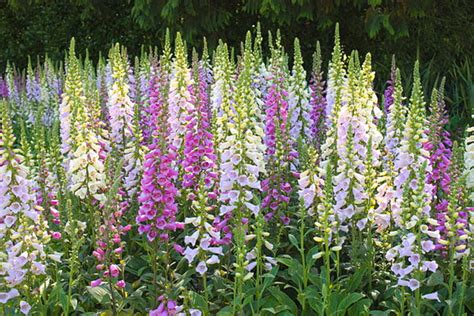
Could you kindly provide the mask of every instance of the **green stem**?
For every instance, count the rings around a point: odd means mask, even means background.
[[[204,273],[202,278],[203,284],[203,286],[204,296],[207,307],[204,312],[204,316],[208,316],[209,314],[209,306],[208,308],[209,302],[209,297],[207,287],[207,275],[208,274]]]
[[[324,258],[326,270],[326,280],[327,292],[325,296],[324,294],[324,305],[323,314],[325,314],[326,310],[327,308],[328,310],[328,303],[327,299],[330,295],[331,287],[331,280],[330,265],[330,261],[329,234],[327,233],[327,229],[325,229],[324,236],[325,257]],[[339,252],[337,252],[338,256]]]
[[[111,301],[112,312],[114,316],[117,315],[116,305],[116,301],[114,292],[114,288],[112,282],[112,278],[110,275],[108,278],[108,283],[110,290],[111,294],[111,298],[112,302]]]
[[[449,271],[448,292],[448,299],[450,302],[450,304],[448,304],[448,313],[449,315],[453,315],[452,306],[452,302],[453,286],[455,281],[454,260],[454,253],[453,244],[450,244],[449,257]]]
[[[401,287],[401,303],[400,301],[401,306],[400,310],[401,312],[401,316],[404,316],[405,314],[405,291],[404,287]]]
[[[305,293],[304,293],[307,287],[308,283],[308,276],[306,264],[305,247],[304,243],[305,231],[305,222],[304,220],[305,210],[303,206],[301,207],[302,211],[301,213],[300,236],[300,253],[302,265],[303,273],[303,289],[299,291],[302,292],[302,303],[301,301],[303,314],[305,314],[306,310],[306,298]]]
[[[158,296],[157,277],[157,245],[156,238],[152,243],[152,248],[149,252],[149,256],[152,260],[151,265],[153,277],[153,293],[155,298],[159,297]],[[156,308],[156,298],[154,301],[153,307]]]
[[[257,306],[256,310],[257,315],[260,309],[259,303],[262,295],[261,288],[261,279],[263,262],[262,259],[262,252],[263,244],[262,246],[263,239],[262,235],[263,225],[263,218],[261,213],[257,214],[256,233],[256,239],[257,237],[256,246],[257,253],[256,258],[256,275],[255,280],[256,296],[255,294]]]
[[[69,274],[68,289],[68,303],[66,304],[66,308],[65,315],[68,316],[69,314],[69,308],[72,297],[72,290],[73,276],[73,272],[71,269]]]
[[[416,315],[421,315],[421,295],[420,288],[417,288],[415,292],[416,308]]]
[[[368,285],[369,293],[372,289],[372,272],[373,254],[373,247],[372,234],[370,225],[368,225]]]
[[[469,271],[468,270],[469,260],[469,256],[465,254],[463,255],[462,270],[462,281],[460,298],[459,303],[460,301],[460,306],[458,315],[462,315],[464,311],[464,298],[466,287],[466,283],[467,285]]]

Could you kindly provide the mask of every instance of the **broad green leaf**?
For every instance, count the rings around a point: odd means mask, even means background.
[[[348,314],[351,315],[367,315],[369,311],[370,305],[372,304],[372,300],[369,299],[369,298],[365,298],[356,302],[351,306],[349,307]]]
[[[103,287],[100,286],[96,287],[92,287],[88,286],[87,289],[88,293],[89,292],[93,299],[99,303],[102,303],[105,299],[109,299],[110,298],[110,294],[108,290]]]
[[[359,289],[361,285],[367,271],[363,269],[359,269],[347,280],[346,287],[347,292],[351,293],[354,292]]]
[[[223,308],[217,313],[217,316],[231,316],[233,315],[233,311],[232,308],[233,307],[227,306]]]
[[[360,300],[365,296],[359,293],[352,293],[347,295],[346,295],[338,305],[337,310],[338,308],[338,312],[343,312],[347,310],[351,305]]]
[[[290,234],[288,236],[290,242],[295,248],[299,250],[299,245],[298,241],[294,235]]]
[[[427,281],[427,285],[430,286],[436,286],[442,284],[444,280],[442,272],[438,271],[430,275]]]
[[[195,292],[190,292],[191,302],[192,302],[192,306],[194,306],[198,309],[202,311],[208,312],[208,303],[203,296]]]
[[[277,287],[271,287],[268,289],[272,296],[274,297],[282,304],[288,307],[293,313],[293,315],[297,315],[297,306],[293,300],[286,294]]]

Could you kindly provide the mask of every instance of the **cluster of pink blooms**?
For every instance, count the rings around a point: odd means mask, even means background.
[[[166,136],[168,132],[166,121],[167,116],[160,90],[161,87],[159,74],[155,74],[151,79],[149,91],[150,95],[150,102],[149,106],[155,123],[155,129],[152,134],[153,142],[148,146],[149,150],[145,157],[144,165],[143,166],[144,170],[141,182],[141,189],[138,198],[140,206],[136,220],[140,234],[146,234],[149,241],[153,241],[158,237],[162,240],[168,240],[168,236],[167,231],[173,231],[183,228],[183,224],[176,221],[177,204],[175,199],[178,191],[175,185],[175,180],[177,176],[177,171],[173,168],[173,164],[176,158],[176,154],[170,149],[166,143]]]
[[[111,211],[108,219],[105,219],[103,224],[98,228],[97,241],[97,247],[92,253],[99,263],[96,266],[97,271],[104,277],[97,279],[91,282],[91,286],[98,286],[103,283],[103,278],[112,278],[116,280],[116,285],[120,288],[125,288],[125,281],[121,279],[117,280],[125,267],[110,262],[120,261],[125,245],[121,238],[124,235],[132,229],[130,224],[123,226],[120,222],[124,212],[121,210]]]
[[[270,220],[276,213],[289,203],[292,190],[289,177],[292,176],[287,171],[294,158],[297,158],[297,152],[292,149],[292,144],[287,133],[288,125],[288,94],[283,85],[283,78],[276,72],[271,79],[271,84],[265,97],[265,136],[264,140],[266,147],[266,156],[273,171],[267,179],[263,180],[261,186],[265,196],[262,201],[262,208],[268,210],[265,215],[266,220]],[[287,226],[291,219],[284,213],[280,213],[280,219]]]
[[[184,139],[184,155],[183,166],[184,172],[182,185],[186,188],[197,188],[200,184],[199,182],[202,177],[204,187],[208,189],[212,188],[217,176],[215,171],[216,165],[216,156],[214,152],[214,147],[213,136],[210,130],[210,111],[208,103],[207,84],[204,78],[204,74],[201,68],[198,75],[198,83],[189,87],[190,93],[192,97],[192,103],[196,104],[196,108],[192,108],[187,112],[186,119],[186,131]],[[210,199],[217,199],[216,193],[212,191],[207,195]],[[195,194],[188,196],[191,200],[194,200]]]

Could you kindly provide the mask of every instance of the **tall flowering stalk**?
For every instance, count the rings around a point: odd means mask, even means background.
[[[367,249],[364,256],[368,265],[369,287],[371,279],[371,270],[373,258],[372,227],[374,222],[375,186],[381,153],[379,148],[383,138],[374,122],[381,114],[380,110],[377,105],[377,98],[372,86],[374,77],[371,67],[371,58],[369,53],[361,68],[358,60],[358,56],[356,52],[351,55],[348,68],[347,88],[343,95],[345,101],[341,106],[337,123],[337,139],[336,146],[338,158],[337,168],[333,171],[334,177],[334,210],[340,230],[339,245],[343,243],[350,229],[352,256],[355,261],[359,259],[357,250],[362,248]],[[362,233],[357,233],[358,229]]]
[[[226,44],[221,43],[218,47],[216,51],[215,63],[213,69],[214,81],[211,86],[210,101],[210,106],[212,114],[213,128],[216,139],[215,143],[216,146],[222,142],[228,133],[227,122],[229,119],[228,113],[233,100],[232,98],[234,89],[233,83],[233,71],[231,63],[229,60],[229,53]]]
[[[469,242],[472,241],[473,232],[469,230],[469,205],[467,197],[467,191],[465,187],[465,175],[462,174],[463,166],[462,148],[456,143],[454,143],[448,172],[451,179],[448,198],[439,203],[443,203],[443,209],[437,208],[437,217],[438,225],[437,229],[441,235],[437,241],[437,248],[441,248],[443,251],[442,255],[448,259],[448,301],[453,299],[454,284],[456,284],[457,278],[455,268],[461,265],[463,284],[465,280],[467,267],[467,262],[470,255]],[[452,313],[453,305],[448,305],[449,313]]]
[[[289,106],[290,128],[290,134],[293,139],[299,139],[306,141],[309,135],[311,135],[310,126],[311,122],[310,113],[311,110],[309,102],[310,95],[306,79],[306,72],[304,69],[300,46],[298,38],[295,38],[294,43],[294,59],[292,73],[289,86]]]
[[[252,73],[251,71],[252,81],[252,85],[253,91],[255,95],[255,100],[259,109],[260,109],[259,113],[264,116],[264,99],[267,93],[268,87],[269,89],[269,84],[266,78],[269,74],[267,67],[263,60],[262,45],[263,39],[262,37],[260,23],[257,23],[256,32],[256,36],[253,44]],[[257,118],[258,122],[262,123],[261,127],[263,128],[264,117],[262,116]],[[280,41],[280,35],[279,30],[277,33],[278,41]]]
[[[100,286],[102,283],[106,283],[109,287],[111,295],[111,306],[115,315],[117,304],[115,294],[115,290],[121,291],[125,288],[126,284],[124,280],[125,261],[121,258],[124,251],[125,243],[121,237],[131,230],[131,224],[123,225],[122,218],[124,211],[120,202],[124,193],[120,192],[121,181],[120,176],[123,160],[121,160],[115,167],[108,166],[107,170],[115,170],[114,174],[109,175],[109,179],[107,197],[105,203],[99,207],[102,221],[98,228],[98,232],[96,236],[96,247],[92,254],[98,262],[96,269],[99,274],[99,278],[91,282],[92,287]]]
[[[176,198],[178,191],[175,185],[175,181],[178,175],[173,166],[176,156],[175,152],[171,150],[167,141],[169,131],[167,102],[162,89],[167,89],[163,83],[165,76],[161,74],[162,69],[158,67],[154,69],[150,83],[149,90],[150,107],[149,112],[154,123],[152,133],[153,141],[148,147],[143,165],[144,169],[138,201],[140,205],[136,220],[140,234],[146,234],[147,240],[151,243],[150,254],[152,262],[154,294],[158,297],[158,256],[163,249],[162,260],[167,268],[165,273],[166,283],[161,290],[168,294],[171,287],[169,266],[170,238],[169,233],[183,228],[183,224],[176,221],[177,207]]]
[[[12,117],[15,118],[20,115],[24,115],[22,114],[27,112],[26,111],[24,99],[22,96],[18,73],[17,69],[8,62],[7,63],[5,74],[5,81],[8,92],[7,96],[9,101],[11,114]]]
[[[428,183],[432,185],[432,191],[433,199],[432,203],[436,212],[436,217],[438,221],[437,229],[441,234],[441,241],[447,238],[446,234],[450,234],[446,226],[449,226],[449,219],[447,223],[449,203],[447,198],[450,194],[451,178],[453,173],[451,169],[452,145],[449,132],[444,129],[448,121],[447,115],[444,108],[444,100],[443,91],[444,79],[439,93],[437,89],[433,89],[431,97],[430,112],[428,119],[428,127],[427,132],[429,141],[424,144],[424,149],[429,152],[429,159],[431,170],[427,176]],[[446,250],[446,246],[441,243],[436,243],[436,250]],[[456,192],[452,194],[456,197]]]
[[[325,82],[323,78],[323,73],[321,67],[322,62],[319,40],[316,45],[316,50],[313,56],[313,66],[309,88],[311,92],[310,99],[310,108],[311,106],[310,115],[311,120],[310,123],[311,137],[313,145],[319,150],[321,145],[324,140],[326,112],[326,99],[324,91],[325,87]]]
[[[172,69],[169,87],[168,104],[168,110],[169,114],[168,119],[169,129],[168,140],[171,150],[175,151],[177,157],[176,166],[181,178],[183,171],[181,163],[184,158],[183,154],[184,146],[184,139],[186,132],[186,118],[187,114],[195,110],[194,106],[191,101],[190,87],[193,83],[190,71],[187,64],[187,55],[185,49],[184,42],[182,41],[180,33],[178,33],[176,39],[175,57],[172,65]]]
[[[136,107],[135,115],[133,124],[132,129],[134,137],[133,139],[126,148],[124,154],[124,159],[126,163],[124,167],[124,189],[127,194],[128,200],[133,200],[137,193],[138,187],[142,174],[142,169],[144,157],[144,150],[142,144],[142,140],[140,127],[139,122],[139,116],[138,107]],[[129,201],[124,202],[128,205],[121,204],[124,208],[128,207]]]
[[[323,285],[323,299],[324,309],[328,308],[330,293],[332,289],[332,281],[331,277],[332,267],[331,261],[334,261],[336,275],[338,276],[340,267],[339,256],[342,247],[340,243],[339,231],[340,223],[336,213],[334,211],[334,193],[332,165],[327,163],[325,172],[319,169],[322,167],[316,167],[317,172],[306,171],[301,174],[299,182],[300,190],[300,195],[303,194],[304,205],[311,211],[313,211],[315,228],[315,233],[313,239],[316,243],[321,244],[321,251],[313,255],[313,259],[317,260],[323,257],[324,263],[324,270],[325,281]],[[324,174],[324,178],[318,176],[318,174]],[[315,202],[319,202],[314,208]]]
[[[299,249],[302,267],[302,284],[299,284],[299,293],[303,293],[307,288],[310,276],[310,271],[313,265],[307,257],[307,247],[305,242],[307,231],[306,225],[308,217],[311,218],[316,214],[316,203],[320,202],[323,195],[322,188],[323,183],[322,182],[318,175],[318,158],[317,150],[313,147],[309,147],[308,152],[309,159],[304,161],[304,171],[299,174],[298,184],[299,208],[300,212],[299,217]],[[303,311],[306,311],[307,306],[306,302],[307,298],[303,295],[299,300],[302,306]],[[323,255],[321,252],[314,255],[312,259],[316,259]],[[316,229],[324,227],[321,223],[317,222]],[[317,238],[313,238],[317,242],[325,241]],[[326,239],[327,244],[323,244],[329,246],[329,238]],[[327,270],[326,278],[328,276],[331,270]],[[325,232],[330,234],[330,230]],[[328,220],[323,221],[327,224]]]
[[[36,107],[41,101],[41,87],[39,79],[40,75],[40,67],[39,62],[37,69],[33,69],[31,58],[28,58],[28,63],[26,77],[25,82],[26,104],[26,112],[22,114],[28,124],[33,124],[35,120],[36,115]]]
[[[68,156],[71,149],[71,127],[74,121],[74,117],[75,108],[79,106],[82,91],[82,87],[78,62],[75,53],[75,39],[71,38],[68,61],[66,64],[66,75],[62,100],[59,107],[59,119],[61,126],[60,132],[61,138],[61,153],[67,157],[65,163],[65,170],[69,162],[69,158]]]
[[[37,117],[34,129],[35,132],[34,137],[35,141],[34,152],[36,153],[34,161],[35,161],[35,165],[32,171],[34,170],[36,187],[37,203],[43,207],[46,214],[50,213],[48,217],[49,227],[56,230],[51,231],[51,236],[55,239],[61,239],[61,233],[57,230],[61,221],[60,214],[58,210],[59,202],[57,198],[60,189],[59,180],[51,167],[54,167],[50,160],[54,159],[47,150],[46,141],[47,135],[42,121],[43,113],[42,109],[39,109],[37,113]]]
[[[342,107],[344,103],[343,97],[346,87],[346,68],[344,62],[340,44],[339,31],[339,25],[336,23],[335,34],[335,43],[331,60],[329,64],[327,89],[326,98],[327,103],[326,112],[326,120],[325,124],[326,130],[326,137],[324,142],[321,147],[320,177],[324,184],[323,189],[325,193],[325,207],[324,211],[328,213],[328,205],[332,203],[331,209],[335,202],[335,191],[338,185],[343,185],[342,183],[338,183],[334,176],[338,162],[337,147],[338,135],[337,131],[339,118]],[[336,258],[335,263],[337,276],[339,276],[340,270],[340,252],[341,248],[340,244],[343,240],[339,238],[339,234],[335,232],[330,240],[335,242],[336,246],[332,248],[336,253]],[[327,217],[338,230],[341,224],[337,214],[333,217]]]
[[[395,60],[395,56],[393,56],[392,59],[392,65],[391,69],[390,78],[387,82],[387,86],[384,92],[384,112],[386,115],[391,112],[391,108],[394,103],[394,97],[395,87],[397,79],[397,69]]]
[[[108,99],[107,101],[110,118],[111,131],[110,138],[112,144],[120,153],[124,150],[128,143],[133,137],[133,119],[135,106],[130,96],[130,89],[128,73],[128,63],[125,50],[121,48],[119,44],[117,44],[110,50],[108,67],[109,66],[111,77],[111,83],[109,83],[108,92]]]
[[[449,186],[451,179],[448,172],[452,153],[451,152],[452,143],[450,137],[450,133],[445,130],[445,126],[448,122],[448,119],[445,107],[443,88],[440,92],[434,88],[431,98],[430,110],[431,112],[428,118],[428,128],[427,132],[429,141],[424,144],[424,149],[430,153],[430,164],[432,169],[428,176],[428,182],[433,185],[433,195],[435,196],[449,193]]]
[[[141,168],[143,161],[142,137],[139,120],[139,113],[138,106],[134,103],[136,90],[132,68],[129,64],[127,57],[126,51],[117,44],[111,49],[109,60],[112,78],[112,84],[108,91],[108,102],[111,125],[111,130],[110,139],[113,150],[112,155],[120,156],[123,155],[123,169],[121,174],[122,182],[122,186],[120,191],[122,194],[121,210],[124,211],[128,209],[136,193],[138,184],[142,173]]]
[[[403,132],[404,124],[406,119],[407,111],[407,107],[403,103],[405,99],[403,95],[403,89],[401,81],[401,76],[398,68],[395,73],[394,89],[392,94],[393,100],[388,109],[386,124],[386,135],[385,139],[386,147],[388,151],[388,160],[392,160],[398,153],[400,146],[401,140],[403,136]]]
[[[387,110],[385,124],[384,153],[386,154],[381,157],[382,163],[382,169],[384,170],[379,178],[377,191],[375,199],[377,200],[377,207],[375,210],[375,222],[377,226],[377,230],[380,232],[384,231],[390,226],[392,219],[391,213],[393,204],[397,210],[397,204],[394,197],[402,194],[399,187],[398,188],[393,184],[401,166],[394,164],[394,160],[399,154],[401,143],[403,137],[407,112],[407,107],[403,104],[404,99],[400,73],[398,69],[396,69],[394,77],[395,78],[392,96],[393,100]]]
[[[194,75],[193,85],[189,87],[191,98],[191,102],[195,106],[187,109],[186,116],[186,129],[183,152],[184,156],[183,164],[184,174],[182,184],[184,188],[198,189],[200,182],[200,177],[204,177],[204,181],[210,184],[215,180],[216,176],[213,170],[215,166],[215,160],[213,136],[210,132],[210,127],[211,113],[208,104],[207,83],[204,77],[204,71],[198,64],[197,58],[195,58],[194,65]],[[194,200],[194,194],[187,197]]]
[[[103,161],[100,158],[100,146],[99,141],[88,115],[88,110],[84,88],[81,76],[80,61],[75,57],[74,44],[72,40],[67,64],[65,88],[62,98],[62,111],[61,127],[63,142],[63,150],[67,158],[66,173],[68,177],[69,189],[75,196],[89,203],[91,198],[103,203],[105,199],[103,192],[105,189],[105,173]]]
[[[229,60],[229,56],[226,45],[221,43],[216,52],[216,58],[214,68],[214,80],[211,86],[210,98],[211,126],[214,142],[214,151],[216,155],[216,164],[218,167],[217,174],[218,178],[216,187],[219,194],[222,189],[220,186],[221,177],[228,165],[222,163],[221,157],[224,152],[220,144],[225,141],[228,136],[233,125],[233,111],[232,107],[234,103],[234,88],[232,83],[233,75],[233,68]],[[213,222],[214,226],[219,228],[225,236],[223,236],[224,244],[228,244],[232,239],[232,232],[229,225],[233,212],[221,209],[218,215]],[[220,198],[216,204],[220,208]],[[229,158],[224,155],[225,160]]]
[[[249,252],[246,241],[246,236],[249,232],[251,215],[258,217],[260,213],[260,207],[256,202],[256,195],[261,189],[259,176],[265,172],[264,159],[265,146],[262,141],[263,131],[255,120],[259,115],[257,105],[251,84],[252,55],[250,34],[247,35],[244,53],[241,60],[241,70],[237,82],[237,89],[235,93],[235,106],[224,109],[228,117],[227,126],[228,133],[223,142],[218,145],[221,156],[220,199],[222,203],[220,210],[220,215],[225,216],[230,212],[233,217],[234,248],[236,260],[235,265],[234,296],[233,309],[235,313],[240,312],[243,298],[243,283],[253,277],[253,273],[248,271],[249,260],[256,257]],[[248,253],[250,258],[245,260]]]
[[[395,202],[391,209],[397,230],[394,231],[400,243],[389,250],[386,255],[387,259],[393,263],[391,269],[398,279],[397,284],[402,287],[402,312],[404,308],[404,288],[407,287],[415,293],[415,299],[410,308],[421,312],[421,285],[425,280],[426,272],[435,272],[438,267],[437,262],[428,260],[428,253],[435,249],[432,239],[439,238],[439,232],[430,229],[429,225],[432,221],[430,210],[432,186],[426,182],[427,172],[431,171],[428,159],[428,154],[422,145],[428,141],[424,128],[426,120],[425,107],[419,74],[418,61],[414,68],[414,82],[407,119],[405,126],[405,133],[400,144],[400,149],[395,161],[395,166],[399,171],[394,183],[396,189]]]
[[[41,86],[39,80],[39,69],[37,69],[37,71],[34,70],[32,65],[31,58],[28,58],[28,62],[26,80],[25,90],[27,99],[30,102],[34,102],[39,103],[41,100]]]
[[[265,99],[265,137],[267,168],[269,177],[262,182],[262,188],[265,196],[262,202],[262,208],[266,210],[265,218],[268,222],[275,214],[282,221],[284,225],[288,225],[290,221],[288,214],[283,211],[289,203],[292,189],[290,182],[290,172],[291,162],[297,157],[297,153],[293,150],[289,132],[289,114],[288,93],[284,84],[283,57],[281,46],[272,50],[272,62],[267,79],[270,84]]]
[[[332,55],[332,58],[329,64],[326,98],[327,103],[326,110],[326,138],[321,147],[321,164],[323,172],[325,171],[328,163],[332,164],[331,170],[335,170],[337,163],[336,145],[337,143],[337,123],[339,119],[340,110],[343,104],[343,95],[346,84],[346,72],[345,65],[343,61],[343,54],[341,50],[339,34],[339,26],[337,23],[335,31],[335,43]]]
[[[346,100],[340,110],[337,133],[337,143],[338,165],[335,174],[335,184],[334,191],[336,204],[335,211],[338,215],[339,221],[356,226],[361,231],[372,217],[371,211],[365,207],[371,204],[370,198],[373,188],[367,181],[372,181],[370,171],[378,166],[380,153],[378,146],[383,139],[374,122],[374,118],[379,117],[380,111],[377,106],[377,99],[375,93],[372,89],[372,83],[374,75],[370,67],[370,54],[366,59],[362,68],[358,64],[357,55],[352,54],[349,66]],[[340,228],[344,230],[345,226]]]
[[[18,149],[14,147],[15,139],[13,133],[7,104],[3,100],[0,106],[2,116],[0,138],[0,254],[0,303],[17,310],[21,310],[22,314],[29,314],[30,304],[34,302],[34,297],[42,275],[46,274],[46,244],[50,238],[47,229],[47,223],[42,213],[43,208],[36,203],[30,171],[24,164],[23,153]]]
[[[220,258],[223,254],[222,244],[226,242],[221,237],[219,226],[213,226],[215,206],[213,202],[217,199],[216,184],[217,177],[216,168],[216,156],[214,152],[214,138],[211,133],[209,99],[207,92],[207,84],[205,76],[205,70],[199,63],[195,53],[193,64],[193,71],[194,83],[191,89],[192,101],[196,109],[187,113],[187,121],[184,145],[184,157],[183,166],[184,170],[183,181],[183,188],[190,189],[186,196],[191,202],[192,215],[186,218],[185,223],[191,225],[190,233],[185,236],[186,249],[182,252],[189,264],[195,267],[195,271],[202,277],[204,297],[208,300],[207,278],[209,267],[220,262]]]
[[[137,69],[136,77],[137,85],[137,95],[136,102],[139,106],[140,122],[141,131],[143,136],[143,143],[147,144],[151,143],[151,123],[150,116],[148,112],[149,104],[149,96],[147,92],[150,80],[151,68],[150,58],[146,53],[142,52],[141,58],[137,61],[135,69]]]
[[[43,70],[40,75],[40,85],[41,89],[40,91],[41,105],[44,109],[40,119],[43,124],[48,127],[52,127],[53,123],[58,117],[58,111],[59,99],[61,92],[61,83],[57,75],[52,62],[47,58],[44,63]]]
[[[466,151],[464,157],[465,170],[466,178],[466,184],[468,188],[470,193],[469,198],[472,205],[474,200],[474,126],[467,127],[466,134],[465,145]]]
[[[84,85],[83,77],[86,72],[81,68],[80,63],[75,54],[74,41],[72,41],[66,65],[66,75],[64,91],[60,108],[61,114],[61,135],[63,140],[62,149],[65,156],[64,164],[67,184],[67,189],[82,202],[80,207],[85,209],[87,215],[80,213],[74,213],[76,220],[83,216],[88,217],[87,224],[89,234],[94,243],[100,218],[97,211],[97,204],[105,203],[106,179],[105,168],[102,153],[101,143],[97,133],[96,125],[92,118],[95,101],[90,92],[88,85]]]

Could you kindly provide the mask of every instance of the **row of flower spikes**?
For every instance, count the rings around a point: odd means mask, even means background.
[[[35,69],[30,65],[23,75],[9,65],[0,82],[1,106],[0,153],[0,303],[16,302],[23,313],[28,314],[34,296],[24,284],[43,277],[48,265],[61,257],[49,244],[71,229],[69,205],[60,205],[67,195],[105,214],[99,218],[92,213],[84,228],[77,222],[75,228],[95,232],[93,254],[97,261],[97,279],[91,282],[94,287],[113,279],[117,288],[125,287],[122,255],[124,248],[123,235],[135,229],[151,244],[181,254],[201,277],[218,265],[228,248],[235,254],[234,271],[237,296],[242,296],[242,285],[262,269],[271,269],[275,264],[275,240],[268,236],[269,227],[280,227],[280,233],[302,216],[314,223],[313,241],[328,246],[332,252],[342,252],[354,228],[364,234],[390,236],[392,242],[384,255],[400,285],[416,292],[430,273],[436,272],[441,254],[448,254],[457,260],[469,255],[473,240],[474,132],[470,128],[463,142],[454,142],[445,127],[448,121],[442,87],[433,89],[429,105],[425,104],[417,63],[414,68],[411,96],[405,99],[400,73],[394,65],[383,97],[378,97],[373,88],[374,76],[369,53],[360,63],[357,51],[347,56],[342,52],[337,34],[326,77],[322,70],[321,56],[318,44],[311,73],[306,74],[297,38],[291,70],[279,37],[269,40],[269,58],[264,58],[260,33],[253,41],[249,34],[236,59],[225,43],[220,43],[210,59],[205,48],[200,60],[194,50],[190,64],[185,43],[177,33],[174,54],[167,38],[162,55],[149,51],[131,63],[124,48],[115,45],[107,58],[94,67],[89,58],[82,60],[76,56],[73,39],[63,70],[49,60]],[[150,314],[181,309],[164,292],[160,305]],[[296,213],[289,205],[301,205],[302,214]],[[428,293],[424,298],[437,299],[437,293]],[[184,229],[184,241],[175,238]]]

